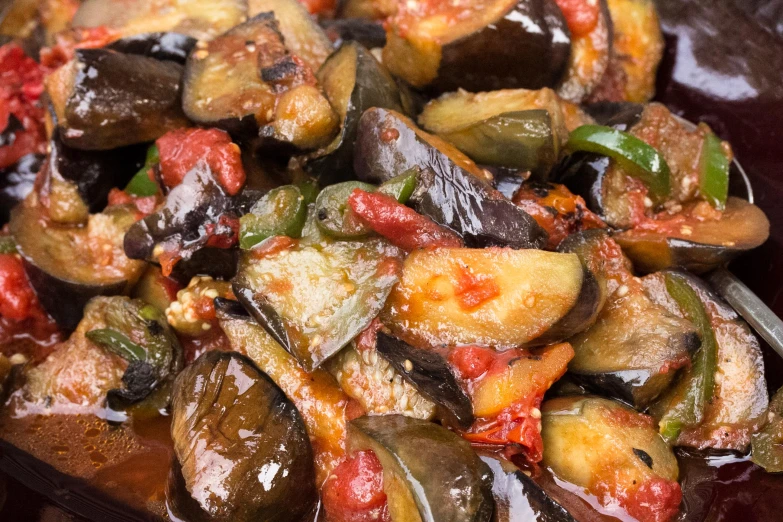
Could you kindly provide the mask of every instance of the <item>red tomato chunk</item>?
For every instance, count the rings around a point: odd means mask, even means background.
[[[373,451],[359,451],[349,457],[339,465],[335,469],[327,479],[322,489],[323,506],[326,513],[327,522],[390,522],[386,495],[383,490],[383,470],[380,462]]]

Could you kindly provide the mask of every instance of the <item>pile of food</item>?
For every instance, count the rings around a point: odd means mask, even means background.
[[[730,147],[705,124],[688,122],[652,100],[663,40],[652,0],[346,0],[340,3],[279,0],[15,0],[0,17],[0,138],[0,437],[4,446],[88,485],[135,516],[191,521],[480,522],[600,520],[602,515],[646,522],[670,522],[681,512],[683,494],[675,449],[732,450],[771,472],[783,472],[783,393],[769,400],[760,344],[750,326],[699,277],[766,241],[769,220],[736,185],[742,175]]]

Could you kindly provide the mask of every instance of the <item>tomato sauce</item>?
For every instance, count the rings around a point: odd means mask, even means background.
[[[541,434],[541,421],[540,408],[543,398],[544,391],[524,397],[515,402],[493,418],[481,418],[476,420],[468,432],[461,434],[464,438],[474,443],[498,445],[519,445],[512,449],[524,454],[528,461],[534,463],[540,462],[543,457],[543,442]],[[533,414],[536,410],[539,414]]]
[[[120,33],[104,26],[85,28],[76,28],[55,34],[55,45],[42,48],[40,54],[41,64],[50,72],[65,64],[73,58],[76,49],[92,49],[101,48],[121,37]]]
[[[374,452],[368,450],[356,452],[338,465],[327,479],[322,489],[322,500],[327,522],[391,522],[388,508],[387,497],[383,490],[383,470],[380,462]]]
[[[455,294],[461,307],[466,310],[471,310],[500,295],[500,289],[494,279],[486,275],[476,274],[466,267],[462,267],[459,274],[457,284],[455,288]]]
[[[600,6],[598,0],[555,0],[557,5],[561,9],[572,36],[579,37],[589,34],[596,26],[598,22],[600,11]]]
[[[385,194],[367,192],[360,189],[354,189],[348,199],[348,205],[352,212],[364,223],[380,235],[386,238],[393,244],[407,251],[426,248],[454,248],[462,246],[462,241],[457,235]]]
[[[229,195],[236,195],[244,185],[246,176],[241,160],[240,148],[231,141],[230,137],[226,132],[216,129],[180,129],[169,132],[155,141],[159,150],[162,181],[167,187],[172,188],[180,184],[187,173],[195,167],[198,162],[205,161],[215,178]]]
[[[44,69],[32,59],[26,56],[21,47],[13,42],[0,47],[0,130],[4,135],[0,141],[0,168],[5,168],[14,164],[22,157],[30,153],[46,153],[46,136],[43,124],[44,110],[39,100],[43,90]]]
[[[487,348],[475,346],[460,346],[453,349],[448,356],[448,361],[457,372],[458,376],[464,380],[476,380],[488,371],[494,362],[495,358],[491,352]]]

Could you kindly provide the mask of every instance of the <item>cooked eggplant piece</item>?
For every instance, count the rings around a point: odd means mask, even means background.
[[[75,58],[47,78],[46,85],[60,129],[60,136],[66,146],[86,150],[105,150],[154,140],[170,130],[189,125],[181,108],[180,93],[181,65],[168,61],[164,62],[142,56],[123,54],[101,49],[80,49],[75,51]]]
[[[478,117],[473,113],[461,113],[469,116],[464,125],[450,128],[430,119],[430,125],[424,127],[451,143],[478,163],[529,171],[538,178],[545,178],[558,158],[559,138],[554,134],[549,113],[545,110],[503,112],[485,119]],[[439,127],[433,129],[433,123]]]
[[[466,344],[476,344],[507,348],[533,343],[576,308],[585,306],[592,309],[595,305],[591,291],[589,303],[582,300],[585,278],[583,268],[577,255],[546,252],[538,250],[485,249],[436,249],[414,251],[405,260],[400,281],[389,297],[381,317],[392,333],[416,346],[432,346]]]
[[[28,154],[21,158],[18,162],[11,166],[4,169],[0,169],[0,224],[4,224],[9,221],[11,209],[26,198],[28,194],[32,191],[38,172],[43,164],[45,156],[37,154]]]
[[[11,212],[10,230],[17,244],[17,248],[25,263],[25,270],[42,306],[64,330],[73,330],[81,320],[83,308],[90,299],[98,295],[114,295],[128,292],[144,270],[144,263],[126,258],[122,248],[123,235],[135,221],[134,209],[123,206],[110,207],[104,213],[91,215],[86,225],[80,227],[59,225],[46,221],[40,205],[36,205],[35,196],[31,196]]]
[[[442,92],[460,88],[475,92],[480,91],[507,88],[532,88],[551,87],[558,84],[566,71],[571,51],[570,34],[561,11],[553,0],[496,0],[483,2],[429,4],[422,1],[401,3],[396,13],[387,23],[387,42],[383,52],[383,61],[390,71],[417,88],[431,87]]]
[[[605,302],[594,325],[570,339],[576,355],[569,365],[569,370],[576,381],[587,386],[596,393],[608,395],[622,400],[640,409],[644,409],[672,383],[678,369],[690,364],[690,355],[698,349],[700,342],[697,332],[689,322],[671,313],[648,298],[641,283],[634,279],[618,246],[604,231],[595,230],[572,235],[561,244],[561,251],[576,253],[588,269],[596,276],[603,291]]]
[[[249,18],[264,12],[273,12],[285,42],[286,48],[294,55],[301,59],[313,71],[318,71],[333,51],[332,43],[301,2],[294,0],[247,0]]]
[[[222,276],[225,269],[234,270],[230,263],[236,259],[236,254],[227,249],[207,248],[210,238],[216,234],[234,234],[226,223],[226,217],[237,217],[237,200],[228,196],[203,161],[185,176],[182,182],[170,191],[164,205],[156,212],[133,224],[124,236],[124,253],[132,259],[139,259],[164,264],[164,275],[173,274],[176,279],[189,281],[190,276],[205,272],[209,275]],[[172,267],[181,264],[182,260],[190,265],[180,268],[177,273],[172,272]]]
[[[664,225],[658,230],[631,229],[613,236],[634,264],[635,269],[643,273],[649,273],[672,267],[680,267],[696,273],[704,273],[720,265],[726,264],[740,254],[762,245],[769,236],[770,224],[764,212],[756,206],[742,199],[729,197],[725,209],[718,219],[709,219],[705,220],[689,219],[668,226]]]
[[[473,410],[470,399],[460,386],[451,370],[445,358],[433,351],[415,348],[400,340],[379,331],[377,337],[376,350],[384,358],[390,362],[395,369],[423,395],[441,408],[442,414],[456,426],[466,430],[474,421]]]
[[[305,237],[297,246],[264,256],[255,256],[253,251],[243,253],[237,275],[234,279],[234,293],[248,310],[286,350],[293,354],[307,371],[311,371],[342,348],[368,325],[381,309],[392,287],[397,281],[401,251],[382,240],[374,239],[364,241],[325,241],[311,245]]]
[[[365,346],[356,340],[328,361],[327,367],[347,395],[357,401],[363,408],[367,414],[399,414],[430,421],[435,417],[437,405],[426,398],[411,383],[404,379],[401,374],[387,359],[380,355],[375,345]]]
[[[557,89],[558,94],[563,98],[574,103],[583,103],[602,81],[609,67],[612,54],[613,34],[612,19],[607,4],[607,0],[598,0],[597,5],[592,3],[589,7],[597,9],[595,23],[591,26],[579,27],[579,31],[571,31],[570,54],[564,79]]]
[[[361,44],[354,42],[345,42],[324,64],[318,72],[317,77],[324,90],[327,97],[341,120],[340,133],[326,147],[313,153],[304,168],[323,184],[346,180],[354,178],[353,169],[354,145],[361,116],[369,108],[378,107],[402,111],[400,93],[394,80],[385,69]]]
[[[188,520],[218,522],[248,522],[259,520],[282,522],[298,522],[313,509],[317,501],[313,463],[313,453],[304,422],[296,408],[275,383],[246,357],[234,352],[211,351],[204,354],[182,372],[175,382],[171,431],[174,448],[181,471],[182,483],[170,483],[168,504],[176,516]]]
[[[485,173],[463,154],[441,139],[421,131],[407,118],[391,110],[371,109],[364,113],[360,121],[354,156],[354,169],[358,177],[364,181],[380,183],[411,169],[419,170],[417,186],[409,202],[416,211],[461,235],[470,247],[507,246],[514,248],[539,248],[546,243],[546,234],[531,217],[484,182]]]
[[[106,397],[108,407],[116,411],[123,410],[146,399],[157,389],[164,397],[155,397],[156,400],[168,406],[170,395],[170,387],[174,378],[184,365],[183,352],[162,311],[139,300],[132,300],[126,297],[115,296],[104,300],[102,310],[106,326],[86,331],[85,337],[93,343],[126,360],[128,365],[122,377],[123,387],[109,390]]]
[[[188,56],[196,44],[197,40],[191,36],[173,32],[154,32],[131,35],[115,41],[104,48],[127,54],[139,55],[162,60],[174,61],[184,66]]]
[[[128,367],[128,362],[122,357],[91,342],[86,336],[87,332],[107,327],[105,312],[113,298],[99,296],[87,302],[83,309],[84,315],[76,329],[65,342],[59,343],[49,356],[41,363],[25,372],[25,382],[19,393],[12,397],[12,401],[20,400],[32,410],[44,414],[58,413],[75,414],[98,414],[105,418],[107,413],[105,407],[107,395],[110,391],[122,388],[123,384],[122,378]],[[71,306],[77,306],[73,296],[69,296]],[[78,310],[81,316],[82,307]]]
[[[303,419],[314,447],[317,484],[322,484],[330,472],[342,458],[345,452],[346,416],[347,397],[333,377],[321,368],[309,373],[304,371],[293,356],[286,351],[259,325],[249,317],[243,307],[235,301],[217,299],[215,303],[220,326],[228,337],[232,349],[251,358],[256,365],[281,387],[283,391],[298,409]]]
[[[144,164],[147,148],[145,144],[133,145],[108,151],[99,150],[93,151],[77,150],[64,145],[60,130],[56,130],[49,145],[49,154],[44,164],[39,193],[46,203],[45,194],[51,199],[53,185],[65,183],[74,186],[90,213],[100,212],[106,205],[109,192],[113,187],[123,187]],[[50,218],[61,223],[55,214],[54,206],[51,201],[47,205]]]
[[[381,22],[396,13],[398,3],[394,0],[339,0],[337,3],[337,17],[343,19],[353,19],[377,21]]]
[[[481,459],[492,470],[493,480],[492,492],[495,502],[495,510],[492,520],[496,522],[576,522],[567,510],[548,495],[536,482],[506,459],[496,454],[483,451],[478,453]]]
[[[710,322],[717,344],[717,361],[712,398],[707,405],[703,420],[695,426],[683,428],[676,441],[676,445],[704,448],[727,449],[744,451],[750,442],[750,437],[764,422],[768,399],[764,374],[764,366],[759,342],[746,323],[701,280],[685,272],[674,272],[677,276],[691,287],[701,300]],[[681,316],[685,314],[667,290],[665,279],[667,272],[660,272],[645,277],[643,281],[648,295],[656,302],[667,308],[671,313]],[[676,385],[652,407],[651,412],[659,419],[682,391],[681,386]]]
[[[384,491],[387,496],[391,520],[433,522],[490,522],[493,513],[492,486],[492,475],[488,467],[473,451],[469,443],[450,431],[433,423],[398,415],[360,417],[349,423],[349,448],[353,451],[372,450],[382,463]]]
[[[344,18],[342,19],[321,20],[320,23],[327,35],[336,47],[340,46],[345,42],[355,41],[367,49],[382,48],[386,42],[386,34],[381,22],[356,18]]]
[[[124,0],[84,0],[80,5],[71,22],[72,27],[97,27],[104,26],[117,32],[124,37],[153,32],[174,32],[204,40],[210,39],[242,22],[247,14],[247,0],[138,0],[130,3]]]
[[[622,99],[627,101],[641,103],[649,101],[655,93],[655,83],[657,67],[663,55],[664,43],[655,3],[651,0],[607,0],[608,7],[613,28],[613,47],[610,68],[617,67],[621,71]]]
[[[682,493],[678,482],[678,463],[671,449],[655,429],[653,419],[616,402],[594,397],[565,397],[545,401],[542,410],[542,434],[545,446],[544,465],[560,479],[592,493],[602,505],[618,504],[631,516],[644,521],[669,521],[678,513]]]
[[[329,103],[315,84],[312,71],[292,54],[274,13],[264,12],[209,42],[200,43],[188,58],[183,81],[183,109],[190,119],[199,123],[223,128],[239,138],[248,139],[259,135],[267,140],[280,141],[301,149],[311,149],[327,143],[332,137],[337,125],[336,117]]]
[[[177,282],[163,275],[160,268],[151,264],[143,274],[132,290],[131,297],[135,299],[139,299],[154,306],[161,311],[166,311],[170,304],[177,300],[177,292],[182,288]]]

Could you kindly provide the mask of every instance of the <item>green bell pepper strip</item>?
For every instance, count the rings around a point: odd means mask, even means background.
[[[708,406],[714,393],[718,346],[708,315],[701,300],[696,292],[684,278],[674,273],[666,273],[665,283],[668,293],[675,301],[687,319],[693,323],[699,333],[701,340],[701,346],[694,356],[691,368],[682,376],[682,381],[677,384],[677,395],[664,414],[659,424],[661,434],[669,441],[675,441],[683,428],[695,426],[703,421]]]
[[[751,441],[752,453],[751,460],[756,464],[764,468],[768,473],[783,473],[783,388],[780,388],[774,395],[769,404],[767,414],[768,422],[762,430],[752,435]]]
[[[701,194],[713,207],[719,210],[723,210],[728,199],[730,160],[724,153],[721,140],[715,135],[710,133],[705,136],[700,162],[700,173],[699,186]]]
[[[144,362],[147,358],[146,350],[138,344],[133,342],[125,335],[111,328],[106,328],[88,331],[85,335],[90,341],[104,348],[130,362]]]
[[[379,186],[378,191],[394,198],[400,203],[405,204],[411,196],[416,187],[417,175],[418,169],[412,168],[395,177],[390,179]]]
[[[662,155],[654,148],[640,139],[628,133],[610,127],[597,125],[583,125],[570,133],[567,148],[570,152],[582,151],[605,155],[617,161],[631,175],[641,180],[648,188],[651,196],[657,201],[663,201],[671,192],[669,167]]]
[[[159,162],[159,152],[157,146],[153,145],[148,148],[144,166],[137,172],[126,186],[125,191],[129,194],[142,197],[152,196],[158,193],[159,188],[156,182],[149,178],[148,170]]]
[[[263,196],[252,208],[250,212],[240,218],[240,229],[239,236],[240,248],[247,250],[252,248],[259,243],[272,236],[281,235],[297,238],[301,235],[307,216],[307,205],[305,197],[297,186],[287,185],[272,190]]]

